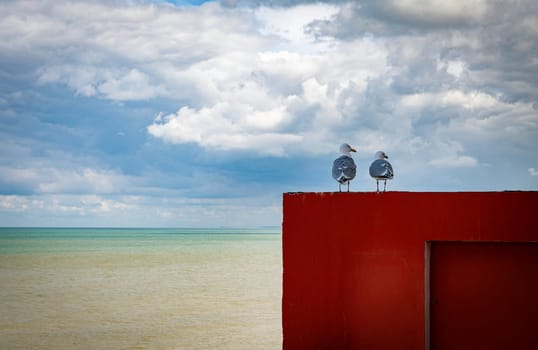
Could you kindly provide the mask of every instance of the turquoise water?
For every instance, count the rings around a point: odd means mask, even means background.
[[[265,241],[273,241],[280,232],[279,228],[267,229],[251,229],[211,228],[205,229],[195,228],[78,228],[0,228],[0,254],[35,253],[54,253],[113,251],[164,249],[180,249],[186,246],[201,245],[218,245],[226,242]]]
[[[281,236],[278,229],[144,229],[0,228],[0,348],[13,349],[281,349]]]

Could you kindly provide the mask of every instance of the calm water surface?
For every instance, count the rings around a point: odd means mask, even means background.
[[[215,229],[210,230],[158,229],[0,229],[0,349],[280,349],[282,340],[281,325],[281,236],[279,230],[247,230]]]

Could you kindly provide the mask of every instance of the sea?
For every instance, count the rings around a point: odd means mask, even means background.
[[[225,349],[282,349],[281,311],[282,273],[281,233],[279,228],[257,229],[185,229],[81,228],[0,228],[0,349]]]

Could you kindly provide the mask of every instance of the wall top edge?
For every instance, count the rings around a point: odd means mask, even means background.
[[[296,192],[292,191],[282,193],[285,195],[303,195],[307,194],[310,195],[314,194],[323,195],[353,195],[362,194],[360,195],[369,194],[381,195],[400,194],[485,194],[492,193],[490,194],[509,193],[538,193],[538,191],[534,190],[501,190],[497,191],[396,191],[378,192],[372,191],[358,192],[340,192],[336,191],[328,192],[302,192],[298,191]]]

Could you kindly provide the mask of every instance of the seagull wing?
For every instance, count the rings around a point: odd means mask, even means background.
[[[348,181],[353,179],[356,175],[356,165],[353,159],[354,158],[344,155],[334,160],[333,165],[332,172],[332,176],[337,182],[344,183]]]
[[[393,179],[394,175],[393,169],[391,165],[388,161],[385,161],[386,175],[387,178],[389,179]]]
[[[387,161],[383,159],[376,159],[371,165],[369,169],[370,176],[374,178],[377,178],[392,179],[394,175],[393,169],[390,163]]]

